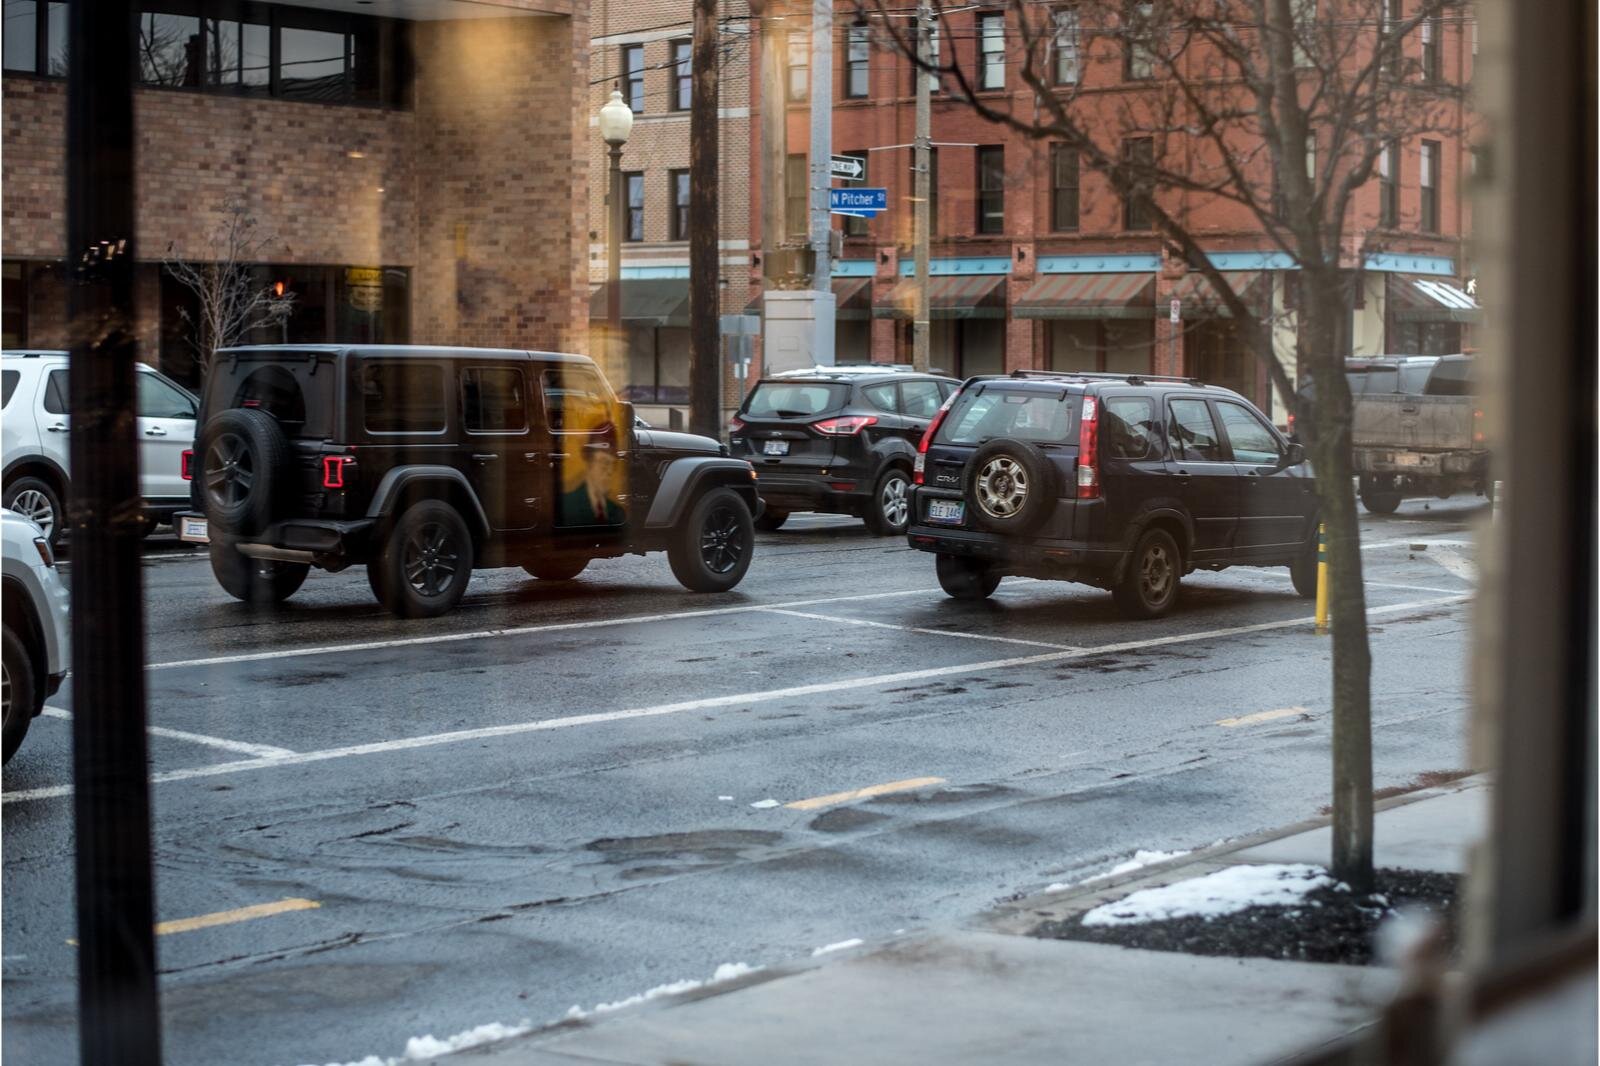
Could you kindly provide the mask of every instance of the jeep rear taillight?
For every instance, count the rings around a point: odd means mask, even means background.
[[[194,454],[193,450],[186,449],[181,454],[181,476],[183,480],[193,480],[193,464]]]
[[[1080,420],[1079,449],[1077,472],[1077,499],[1099,498],[1100,494],[1100,485],[1098,465],[1098,404],[1093,396],[1085,395]]]
[[[341,456],[331,455],[322,457],[323,474],[322,485],[324,489],[342,489],[346,487],[346,467],[355,461],[351,456]]]
[[[933,439],[960,392],[958,389],[947,397],[926,429],[920,441],[914,462],[913,481],[914,485],[924,485],[926,455]]]

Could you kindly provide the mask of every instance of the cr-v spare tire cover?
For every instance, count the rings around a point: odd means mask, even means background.
[[[278,422],[268,413],[254,408],[236,408],[221,411],[206,422],[197,442],[196,476],[206,516],[225,532],[244,535],[259,533],[273,520],[280,497],[293,476],[288,440]]]
[[[1054,507],[1057,493],[1054,466],[1040,449],[1025,441],[1009,438],[996,438],[979,447],[968,462],[964,480],[968,511],[976,525],[991,532],[1020,534],[1033,530]]]

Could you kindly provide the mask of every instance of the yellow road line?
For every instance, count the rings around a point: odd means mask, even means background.
[[[154,928],[155,934],[159,936],[185,932],[272,916],[288,912],[320,908],[320,902],[301,898],[286,898],[275,902],[255,905],[193,917],[157,923]],[[67,944],[74,946],[78,944],[77,939],[68,939]]]
[[[786,808],[798,810],[813,810],[886,794],[911,790],[944,783],[945,779],[938,777],[922,777],[882,784],[795,801],[785,804]]]
[[[1248,715],[1217,720],[1214,724],[1222,727],[1231,728],[1256,724],[1277,719],[1300,716],[1309,714],[1306,708],[1298,706],[1292,706],[1284,708],[1259,712]]]

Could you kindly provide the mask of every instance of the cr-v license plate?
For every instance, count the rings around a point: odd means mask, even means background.
[[[964,513],[964,501],[931,500],[928,507],[928,521],[959,524],[963,521]]]

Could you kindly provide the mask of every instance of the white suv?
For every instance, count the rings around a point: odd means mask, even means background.
[[[8,511],[0,511],[0,616],[0,643],[4,644],[0,662],[0,734],[3,738],[3,759],[8,762],[21,743],[33,718],[41,712],[45,700],[59,689],[68,669],[69,653],[68,592],[58,575],[51,550],[41,531],[32,521]]]
[[[69,480],[68,393],[68,352],[60,351],[4,351],[0,364],[4,416],[0,420],[0,434],[3,438],[3,487],[0,504],[37,522],[53,549],[57,545],[65,522],[64,506]],[[193,447],[197,401],[191,393],[142,362],[136,365],[140,480],[148,531],[189,505],[189,485],[183,478],[183,452]]]

